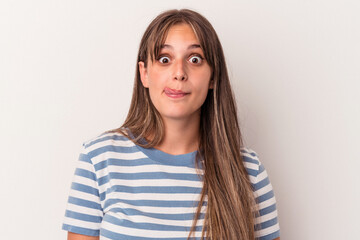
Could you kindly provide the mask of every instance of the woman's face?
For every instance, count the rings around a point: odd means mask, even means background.
[[[209,88],[213,88],[210,83],[211,69],[207,62],[204,58],[204,54],[200,46],[199,42],[190,25],[186,24],[177,24],[170,28],[163,46],[160,51],[159,57],[152,62],[149,57],[148,63],[146,69],[143,62],[139,62],[139,68],[142,83],[144,87],[149,89],[150,97],[153,104],[164,119],[181,119],[190,120],[194,117],[200,117],[200,109],[206,98]]]

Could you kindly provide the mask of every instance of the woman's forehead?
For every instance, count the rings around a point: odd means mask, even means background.
[[[154,36],[155,38],[149,42],[148,48],[149,52],[149,55],[157,55],[161,49],[166,48],[172,49],[174,40],[175,38],[177,41],[182,40],[188,43],[188,48],[202,48],[200,41],[192,24],[185,22],[180,22],[171,25],[164,29]]]
[[[161,45],[163,46],[167,45],[172,46],[178,43],[181,43],[189,45],[196,45],[194,44],[200,45],[197,37],[190,25],[186,24],[179,24],[171,27],[170,28],[167,33],[164,43]]]

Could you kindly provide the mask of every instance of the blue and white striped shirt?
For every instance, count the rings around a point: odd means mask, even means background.
[[[153,148],[147,149],[140,147],[119,133],[105,133],[83,144],[71,188],[62,229],[72,232],[92,236],[100,236],[101,240],[110,240],[120,239],[135,240],[146,239],[150,240],[161,239],[169,239],[186,240],[195,214],[202,188],[202,169],[195,169],[195,160],[196,152],[179,155],[172,155]],[[274,239],[280,235],[274,193],[266,171],[254,152],[250,149],[242,148],[241,152],[244,158],[244,163],[254,190],[260,212],[260,216],[255,221],[261,229],[256,231],[256,238],[262,240]],[[205,197],[195,234],[196,239],[200,239],[207,202]]]

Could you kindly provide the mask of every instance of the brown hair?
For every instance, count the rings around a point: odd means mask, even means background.
[[[213,89],[209,90],[207,97],[201,108],[200,131],[200,140],[196,164],[198,168],[201,159],[204,163],[203,188],[191,230],[188,237],[190,239],[195,230],[196,224],[201,212],[201,208],[207,195],[207,205],[201,239],[209,237],[214,240],[220,239],[235,240],[241,239],[246,240],[254,239],[254,219],[256,215],[255,202],[252,187],[245,168],[240,150],[243,145],[237,116],[237,110],[229,79],[224,56],[221,44],[215,31],[207,19],[198,13],[187,9],[169,10],[157,16],[150,24],[143,35],[138,52],[137,62],[143,61],[146,68],[148,60],[154,61],[159,54],[160,49],[165,40],[170,27],[176,24],[185,23],[191,26],[199,41],[206,59],[212,70]],[[148,89],[144,87],[141,82],[138,63],[137,65],[135,81],[130,109],[123,125],[119,128],[111,131],[120,132],[127,136],[138,145],[149,148],[157,145],[162,141],[164,134],[164,124],[159,113],[151,102]],[[140,140],[150,136],[154,136],[146,144]],[[128,129],[133,136],[131,138],[124,129]]]

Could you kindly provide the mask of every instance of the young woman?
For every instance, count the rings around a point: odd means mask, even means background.
[[[279,239],[279,229],[275,199],[266,171],[253,151],[243,147],[237,116],[235,103],[228,76],[222,47],[214,29],[204,17],[194,11],[183,9],[164,12],[155,18],[147,28],[140,43],[133,96],[127,119],[120,128],[106,132],[84,143],[71,189],[63,229],[68,231],[68,239],[153,239],[223,239],[230,240],[247,239]]]

